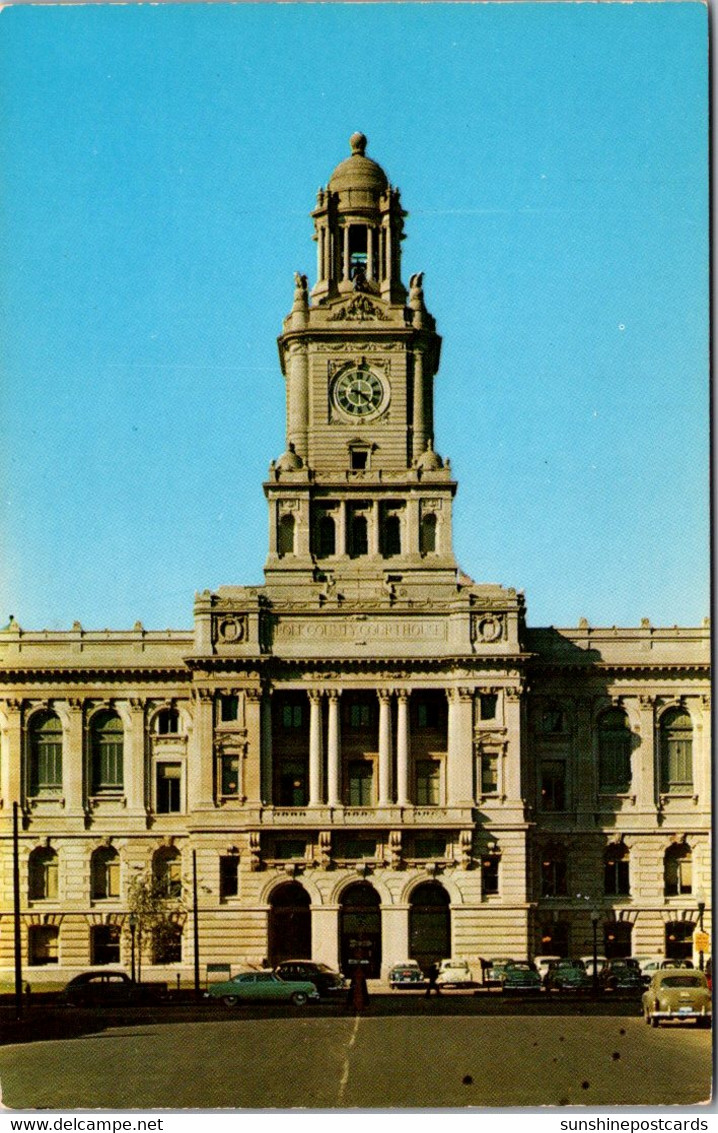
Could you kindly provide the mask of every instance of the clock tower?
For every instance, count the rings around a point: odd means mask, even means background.
[[[286,383],[286,452],[272,465],[265,489],[270,509],[270,550],[264,574],[272,597],[291,596],[317,584],[352,601],[399,592],[411,598],[437,598],[437,586],[455,590],[456,571],[451,534],[451,506],[456,487],[448,465],[433,448],[433,383],[439,364],[441,341],[424,301],[421,273],[410,276],[408,292],[401,279],[401,246],[405,216],[398,189],[391,186],[383,169],[366,154],[367,139],[359,132],[350,139],[351,155],[335,168],[312,213],[317,254],[317,280],[310,292],[306,276],[296,273],[293,305],[278,341],[281,367]]]

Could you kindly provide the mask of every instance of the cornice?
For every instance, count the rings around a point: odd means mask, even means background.
[[[110,681],[136,682],[140,681],[187,682],[192,681],[191,673],[186,666],[101,666],[47,666],[20,667],[16,666],[0,669],[0,683],[16,684],[21,683],[87,683],[98,680]]]

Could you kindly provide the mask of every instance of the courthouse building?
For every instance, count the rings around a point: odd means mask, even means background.
[[[452,546],[452,503],[457,488],[448,459],[434,448],[433,386],[442,343],[425,302],[421,274],[402,282],[401,245],[405,217],[399,193],[354,134],[350,156],[334,170],[313,211],[317,283],[296,275],[292,307],[277,342],[286,391],[286,451],[271,462],[264,489],[270,518],[264,585],[231,585],[196,595],[193,629],[104,631],[27,631],[14,621],[0,633],[0,965],[7,979],[13,968],[12,811],[18,802],[22,957],[26,979],[63,979],[91,965],[129,964],[128,889],[132,878],[152,872],[168,896],[176,933],[146,954],[143,974],[191,976],[197,932],[200,962],[241,966],[303,955],[343,967],[360,954],[377,977],[396,961],[461,956],[478,969],[481,957],[590,954],[596,924],[599,953],[691,956],[695,929],[710,922],[710,742],[709,627],[530,628],[521,591],[473,582],[457,565]],[[197,879],[196,927],[191,883],[194,860]]]

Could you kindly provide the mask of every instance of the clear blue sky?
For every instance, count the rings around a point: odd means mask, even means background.
[[[309,211],[355,130],[361,130],[409,209],[403,276],[424,269],[426,298],[445,340],[436,396],[436,444],[459,478],[454,537],[459,562],[473,578],[523,589],[532,625],[619,624],[697,624],[708,611],[708,432],[707,15],[704,5],[690,2],[623,4],[288,4],[5,8],[0,17],[0,306],[2,528],[1,625],[11,612],[24,628],[127,627],[140,618],[148,628],[190,627],[194,591],[217,585],[261,582],[267,541],[266,505],[261,487],[269,461],[284,449],[284,391],[274,342],[291,303],[293,271],[316,275]]]

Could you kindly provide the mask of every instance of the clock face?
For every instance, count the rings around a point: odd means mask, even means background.
[[[333,394],[335,404],[341,411],[354,417],[365,417],[377,413],[386,401],[386,392],[385,385],[379,377],[366,367],[359,367],[343,372],[335,383]]]

